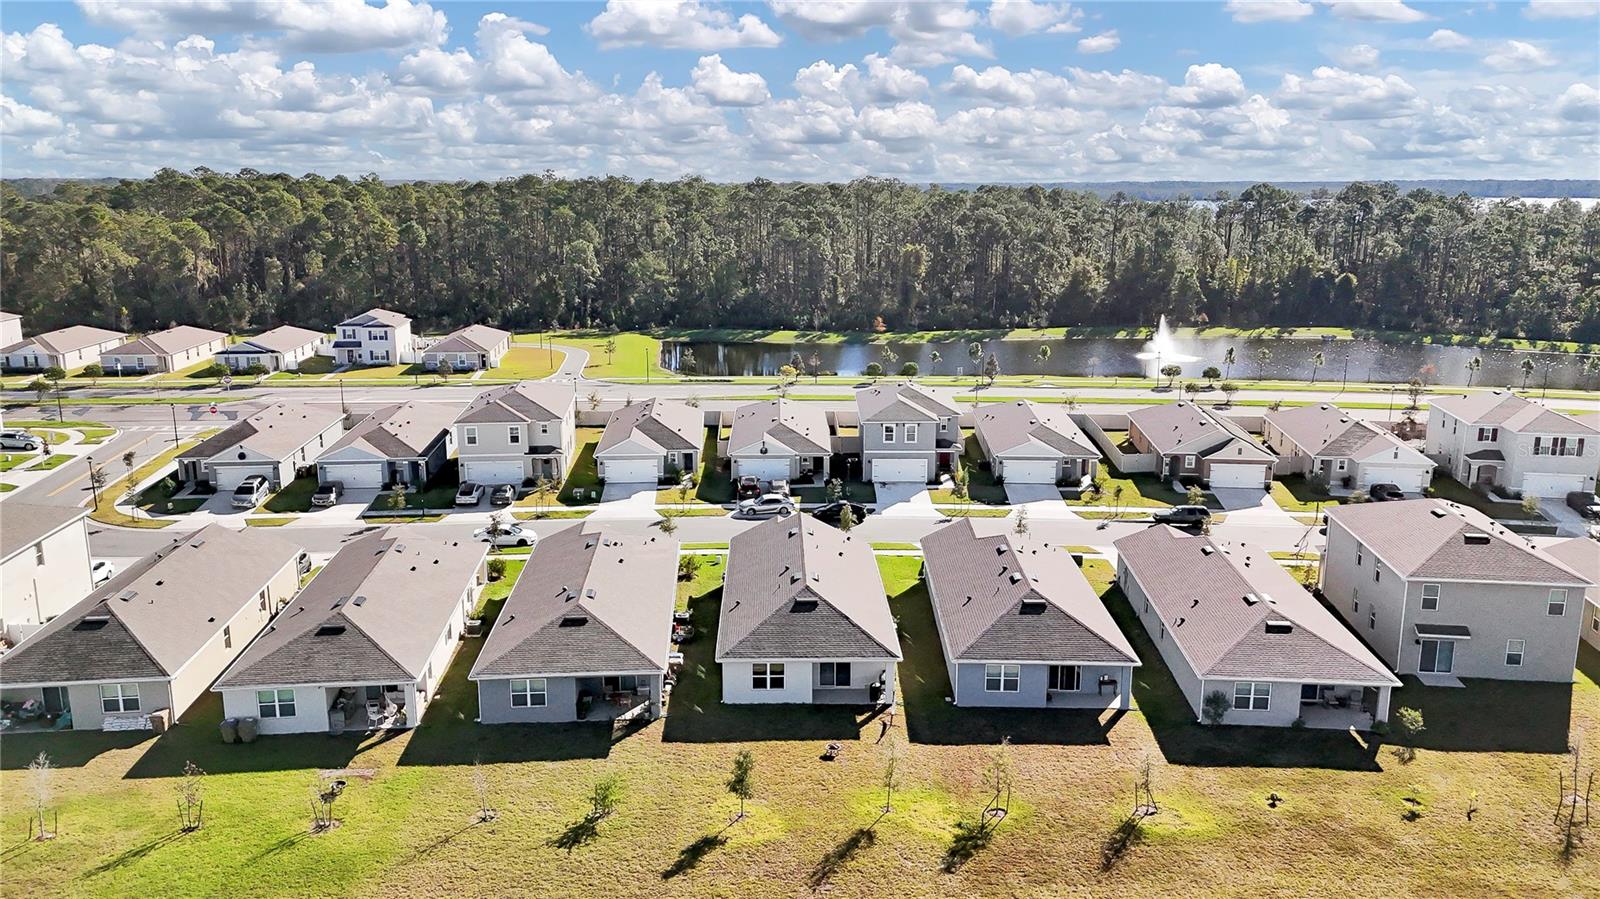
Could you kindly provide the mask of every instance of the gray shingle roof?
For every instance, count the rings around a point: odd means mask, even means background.
[[[1114,541],[1122,563],[1129,568],[1173,639],[1201,677],[1225,679],[1270,679],[1399,686],[1399,681],[1353,634],[1272,559],[1265,548],[1198,535],[1187,535],[1162,524]],[[1287,622],[1287,632],[1266,629],[1269,622]]]
[[[1023,400],[1013,402],[990,404],[979,407],[975,427],[991,453],[998,455],[1038,442],[1035,448],[1053,450],[1068,458],[1099,458],[1098,452],[1065,410]]]
[[[456,419],[456,423],[486,423],[553,422],[563,420],[574,405],[574,395],[571,387],[539,382],[523,381],[518,383],[491,388],[478,393]]]
[[[705,433],[704,417],[701,411],[680,401],[653,398],[649,400],[626,406],[611,414],[596,449],[596,456],[600,457],[619,445],[631,440],[649,449],[660,452],[691,450],[699,450],[702,446]]]
[[[410,323],[410,318],[402,313],[380,308],[375,308],[342,321],[339,326],[357,327],[382,326],[398,328]]]
[[[880,385],[856,391],[855,399],[861,422],[878,421],[935,421],[939,418],[957,416],[960,412],[910,383],[901,383],[892,385]]]
[[[265,407],[180,455],[179,459],[209,459],[243,450],[259,453],[270,459],[284,459],[320,434],[343,421],[344,413],[338,408],[279,402]]]
[[[771,519],[736,535],[731,539],[719,618],[716,658],[779,659],[901,659],[899,642],[875,558],[867,542],[855,540],[829,526],[799,515]]]
[[[474,324],[457,330],[429,346],[424,353],[486,353],[507,342],[511,337],[511,333],[506,331],[479,324]]]
[[[735,411],[728,445],[730,454],[745,450],[769,440],[800,455],[831,454],[830,432],[825,411],[816,404],[779,398],[740,406]]]
[[[30,503],[16,500],[7,500],[0,508],[0,548],[0,560],[8,560],[14,555],[32,546],[43,538],[70,524],[81,520],[88,514],[88,510],[78,506]]]
[[[1472,425],[1495,426],[1522,433],[1600,435],[1600,429],[1566,414],[1558,412],[1508,391],[1496,390],[1462,395],[1436,396],[1430,400],[1430,405]]]
[[[434,442],[447,432],[459,413],[459,407],[451,403],[413,402],[382,407],[373,412],[343,435],[329,450],[328,454],[353,446],[365,449],[383,458],[398,459],[421,457]]]
[[[1235,457],[1253,461],[1271,461],[1276,457],[1246,431],[1226,417],[1190,402],[1140,407],[1129,413],[1130,422],[1135,425],[1159,454],[1168,455],[1179,453],[1192,454],[1207,458],[1226,457],[1231,461]]]
[[[1014,535],[1004,521],[966,519],[936,530],[922,539],[926,573],[935,611],[952,657],[968,661],[1027,661],[1123,665],[1139,665],[1138,656],[1067,551],[1035,537]]]
[[[26,337],[22,341],[3,348],[0,352],[9,353],[24,346],[36,345],[51,354],[63,354],[126,338],[126,333],[94,327],[78,325]]]
[[[480,679],[565,674],[619,673],[666,670],[676,589],[678,541],[663,536],[626,534],[577,526],[540,539],[498,617],[469,678]]]
[[[346,544],[217,682],[217,688],[311,684],[413,681],[422,675],[431,653],[450,621],[461,617],[463,594],[471,587],[487,553],[487,545],[478,541],[422,535],[385,528]]]
[[[238,343],[226,348],[221,352],[235,355],[265,352],[276,353],[292,352],[325,339],[326,335],[319,332],[294,326],[284,325],[243,340]]]
[[[1548,554],[1574,572],[1600,586],[1600,544],[1589,538],[1571,538],[1543,547]],[[1590,593],[1596,603],[1600,605],[1600,595]]]
[[[221,332],[192,326],[182,325],[142,336],[108,351],[105,355],[172,355],[221,340],[225,340],[227,335]]]
[[[1342,505],[1328,508],[1326,515],[1380,557],[1402,577],[1499,583],[1513,582],[1585,585],[1587,581],[1523,538],[1501,526],[1477,510],[1442,500],[1426,498],[1394,502]],[[1467,534],[1483,534],[1487,541],[1469,542]]]

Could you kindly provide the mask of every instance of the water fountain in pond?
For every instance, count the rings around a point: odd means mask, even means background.
[[[1157,330],[1152,340],[1145,342],[1143,351],[1134,354],[1136,358],[1144,362],[1149,377],[1156,377],[1162,367],[1168,364],[1181,364],[1198,361],[1198,357],[1178,352],[1164,314],[1159,317]]]

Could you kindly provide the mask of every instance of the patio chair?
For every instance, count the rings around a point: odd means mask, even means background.
[[[381,703],[377,700],[367,700],[366,705],[367,717],[369,726],[376,726],[382,723],[384,715]]]

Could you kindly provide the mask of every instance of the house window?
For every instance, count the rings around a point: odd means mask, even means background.
[[[1498,439],[1498,428],[1494,427],[1478,427],[1477,440],[1480,442],[1496,442]]]
[[[851,685],[851,665],[847,662],[824,662],[819,664],[819,685],[829,687],[847,687]]]
[[[464,444],[468,446],[476,446],[478,443],[478,436],[476,427],[464,427],[463,434]]]
[[[985,666],[985,692],[1018,692],[1020,685],[1020,665],[989,664]]]
[[[1547,615],[1554,617],[1564,616],[1568,593],[1567,589],[1552,589],[1549,593],[1547,603]]]
[[[541,422],[539,425],[539,434],[542,436],[548,436],[550,432],[550,424],[547,422]]]
[[[1353,588],[1351,597],[1352,601],[1352,614],[1358,614],[1360,610],[1359,595],[1359,591],[1357,588]]]
[[[1233,707],[1237,710],[1246,710],[1265,711],[1270,709],[1271,684],[1266,682],[1236,682],[1235,687]]]
[[[223,630],[224,648],[232,648],[231,626],[225,626]]]
[[[1525,648],[1525,639],[1508,639],[1506,647],[1505,664],[1510,667],[1522,667]]]
[[[1374,582],[1381,582],[1381,566],[1375,565],[1374,574]]]
[[[295,695],[293,689],[279,689],[275,690],[258,690],[257,695],[259,718],[275,718],[292,717],[296,715]]]
[[[521,426],[517,425],[508,426],[507,435],[508,443],[514,446],[520,444],[522,435]]]
[[[638,677],[634,675],[614,675],[602,677],[603,690],[608,693],[635,693],[638,688]]]
[[[785,688],[784,663],[752,663],[752,690],[781,690]]]
[[[1362,547],[1359,544],[1356,549],[1356,566],[1360,567],[1363,563],[1364,556]]]
[[[46,560],[45,551],[43,542],[34,545],[35,559],[36,565],[44,566]]]
[[[939,425],[939,432],[943,433],[947,432],[949,428],[949,424],[948,420],[940,420]]]
[[[122,683],[120,684],[102,684],[99,688],[103,711],[109,713],[139,711],[140,707],[139,685],[134,683]]]
[[[1424,584],[1422,587],[1421,608],[1424,610],[1438,610],[1441,587],[1437,584]]]
[[[1191,469],[1195,467],[1196,463],[1196,457],[1193,455],[1184,455],[1182,464],[1185,469]]]
[[[918,437],[918,425],[914,423],[909,423],[905,425],[905,433],[904,442],[909,443],[913,443],[917,441]]]
[[[1050,665],[1048,676],[1048,691],[1075,692],[1079,690],[1081,673],[1079,666],[1067,665]]]
[[[882,437],[883,443],[895,443],[895,429],[893,424],[884,424]]]
[[[531,678],[527,679],[515,679],[510,681],[511,706],[515,708],[538,707],[544,707],[547,703],[547,682],[545,678]]]
[[[1369,612],[1369,629],[1375,631],[1377,619],[1377,611],[1375,608]]]

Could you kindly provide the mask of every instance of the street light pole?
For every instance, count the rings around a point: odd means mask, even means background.
[[[92,456],[85,455],[85,460],[89,470],[89,478],[91,486],[94,507],[98,509],[98,487],[96,483],[95,469]]]
[[[176,403],[168,404],[171,411],[173,432],[174,448],[177,449],[180,444],[176,415]]]

